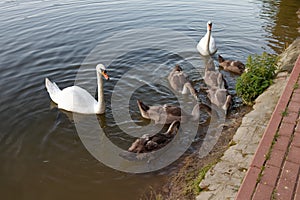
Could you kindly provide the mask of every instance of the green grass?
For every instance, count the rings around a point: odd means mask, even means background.
[[[274,200],[278,199],[276,197],[277,190],[275,188],[272,193],[271,199]]]
[[[288,111],[286,107],[284,111],[283,110],[281,114],[282,116],[283,117],[284,117],[288,115]]]
[[[217,163],[215,162],[210,164],[209,164],[205,166],[202,168],[201,169],[197,175],[197,177],[191,180],[187,185],[184,192],[186,193],[184,194],[193,193],[194,195],[198,195],[202,190],[199,186],[200,182],[204,179],[206,174],[209,170],[210,169]]]
[[[262,165],[261,170],[259,174],[257,179],[257,183],[259,183],[260,182],[263,175],[263,172],[265,168],[265,166],[263,166]]]

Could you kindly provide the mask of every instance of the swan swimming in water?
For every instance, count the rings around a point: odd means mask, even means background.
[[[213,89],[210,89],[207,91],[208,95],[208,97],[213,104],[220,108],[224,110],[225,115],[226,115],[231,104],[232,98],[230,94],[229,96],[227,89],[217,88]]]
[[[204,37],[202,37],[197,46],[197,48],[199,52],[201,55],[205,56],[214,55],[212,54],[216,53],[217,49],[214,38],[213,38],[211,33],[212,27],[212,23],[213,22],[209,21],[207,23],[207,32]]]
[[[142,101],[138,100],[137,103],[140,111],[143,118],[150,119],[154,120],[156,124],[170,124],[174,121],[179,121],[184,123],[185,122],[189,120],[195,121],[199,119],[200,112],[199,109],[199,104],[196,104],[193,109],[191,114],[189,114],[185,112],[179,107],[168,105],[149,106],[144,104]],[[206,105],[201,105],[202,107]]]
[[[242,62],[235,60],[225,60],[220,54],[218,57],[219,66],[225,70],[226,71],[227,71],[240,75],[245,71],[245,66]]]
[[[129,152],[140,153],[150,152],[161,148],[162,147],[168,144],[174,137],[177,133],[179,129],[180,123],[179,121],[173,121],[170,126],[166,133],[158,133],[154,135],[151,136],[147,134],[145,134],[141,137],[135,140],[128,149]]]
[[[211,103],[224,110],[225,114],[227,114],[228,109],[230,106],[232,97],[228,93],[227,89],[225,87],[225,81],[222,74],[218,71],[215,70],[215,66],[213,60],[210,58],[206,63],[204,80],[208,87],[206,91],[208,95],[208,97],[211,102]]]
[[[98,101],[88,92],[80,87],[74,86],[68,87],[62,90],[54,82],[52,83],[47,77],[45,80],[45,85],[48,92],[52,101],[58,105],[58,108],[68,111],[73,112],[84,114],[103,114],[105,111],[105,105],[103,91],[103,81],[101,75],[107,80],[109,80],[109,76],[107,74],[105,65],[99,64],[96,67],[97,76],[98,92]]]
[[[188,91],[193,95],[196,100],[197,98],[197,94],[195,90],[188,79],[187,75],[183,72],[182,68],[177,64],[176,64],[174,68],[170,73],[168,77],[168,80],[172,88],[177,92],[179,92],[183,94],[187,94],[188,92]]]

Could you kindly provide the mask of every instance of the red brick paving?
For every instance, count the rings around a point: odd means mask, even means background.
[[[287,137],[286,133],[285,135],[279,135],[277,139],[275,144],[274,144],[272,149],[280,150],[282,151],[286,151],[289,145],[290,141],[290,137]]]
[[[278,102],[256,152],[241,186],[236,197],[236,200],[262,200],[266,199],[289,200],[300,200],[300,182],[299,178],[300,166],[300,121],[299,117],[300,111],[300,55],[299,55],[284,91]]]
[[[254,200],[260,200],[269,199],[270,196],[272,196],[273,189],[274,188],[270,186],[265,184],[259,183],[254,194],[252,198]]]
[[[289,110],[290,108],[290,110],[295,112],[299,112],[300,107],[300,103],[299,102],[291,101],[288,107]]]
[[[287,110],[288,113],[287,116],[284,117],[282,121],[288,123],[293,124],[294,125],[296,121],[296,120],[298,117],[298,112],[293,112],[289,113]]]
[[[287,200],[289,199],[293,199],[294,192],[296,185],[297,182],[296,181],[298,176],[299,166],[298,164],[295,164],[287,161],[284,166],[278,183],[276,189],[274,193],[278,198],[279,199],[283,199]]]
[[[244,179],[244,183],[247,183],[242,186],[244,187],[240,187],[238,194],[237,199],[246,200],[250,200],[252,197],[253,192],[257,182],[257,179],[261,171],[259,168],[253,167],[251,165],[247,172],[247,179]]]
[[[299,132],[296,132],[295,131],[293,140],[291,144],[293,146],[300,147],[300,133]]]
[[[298,93],[294,93],[293,96],[293,100],[292,101],[300,102],[300,94]]]
[[[298,123],[295,130],[295,132],[299,132],[300,134],[300,125]]]
[[[280,172],[280,167],[270,166],[272,165],[266,165],[265,169],[263,170],[262,175],[260,182],[261,183],[265,185],[268,185],[273,188],[274,186],[275,188],[275,184],[277,180],[277,178]]]
[[[286,136],[286,137],[290,137],[290,136],[294,131],[295,124],[288,123],[284,122],[283,121],[279,129],[279,135]]]
[[[296,196],[297,194],[299,199],[300,197],[300,184],[298,183],[296,190]],[[299,181],[299,177],[298,175],[298,179]]]
[[[286,160],[297,164],[300,165],[300,148],[292,145],[291,146],[288,153]]]
[[[272,149],[272,152],[271,152],[269,160],[267,160],[266,165],[271,165],[276,167],[281,168],[283,161],[285,157],[285,153],[287,152],[275,149]]]

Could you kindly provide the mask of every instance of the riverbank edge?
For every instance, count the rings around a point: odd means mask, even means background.
[[[284,71],[283,72],[279,72],[275,79],[273,84],[262,94],[256,99],[252,111],[245,115],[240,126],[233,137],[230,147],[225,151],[223,156],[220,159],[206,174],[204,178],[200,183],[199,186],[201,190],[200,194],[195,198],[198,200],[204,200],[234,199],[245,176],[264,132],[268,124],[272,114],[283,91],[289,78],[290,68],[291,64],[293,66],[300,52],[300,38],[297,38],[280,56],[279,65],[279,69]]]

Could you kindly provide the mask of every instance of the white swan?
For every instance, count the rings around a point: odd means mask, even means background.
[[[209,21],[207,23],[207,32],[204,37],[202,37],[197,46],[197,49],[201,55],[205,56],[212,55],[215,53],[216,53],[217,49],[214,38],[212,36],[211,31],[212,27],[212,23],[213,22]]]
[[[94,97],[88,92],[80,87],[74,86],[68,87],[62,90],[53,82],[53,84],[47,77],[45,80],[45,85],[48,92],[52,101],[58,104],[58,108],[73,112],[84,114],[103,114],[105,111],[105,105],[103,91],[103,81],[101,75],[107,80],[109,80],[106,70],[105,66],[99,63],[96,67],[97,76],[98,92],[98,101],[96,101]]]

